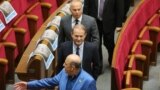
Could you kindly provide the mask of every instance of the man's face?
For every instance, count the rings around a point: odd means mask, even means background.
[[[73,17],[77,19],[82,15],[82,4],[80,2],[76,2],[72,4],[70,10],[72,14]]]
[[[63,65],[67,74],[70,75],[72,75],[73,69],[70,64],[69,60],[65,60],[64,64]]]
[[[86,35],[85,31],[81,29],[77,28],[74,28],[73,32],[71,34],[74,44],[78,46],[82,44],[84,42]]]

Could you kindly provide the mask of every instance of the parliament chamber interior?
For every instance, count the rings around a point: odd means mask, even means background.
[[[35,80],[43,78],[50,77],[56,74],[58,38],[60,21],[64,16],[71,14],[70,9],[70,0],[0,0],[0,64],[0,90],[14,90],[13,84],[19,81],[26,81]],[[115,45],[111,67],[104,65],[104,74],[100,75],[97,81],[97,90],[160,90],[160,53],[158,50],[160,42],[160,0],[131,0],[132,4],[130,8],[131,10],[128,15],[126,20],[123,25],[120,31],[116,31],[117,37],[116,35]],[[102,54],[107,53],[105,49]],[[104,60],[104,64],[108,63]],[[151,81],[155,79],[155,83]],[[108,57],[104,56],[105,60]],[[51,90],[57,90],[56,89]]]

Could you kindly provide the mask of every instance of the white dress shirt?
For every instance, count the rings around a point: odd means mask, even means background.
[[[84,42],[79,46],[79,55],[82,62],[83,59],[83,54]],[[72,48],[73,52],[72,50],[73,54],[77,54],[76,53],[77,46],[73,43],[73,50]]]

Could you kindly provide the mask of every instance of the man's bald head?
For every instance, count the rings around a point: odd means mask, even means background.
[[[72,16],[76,19],[80,18],[81,14],[82,16],[83,10],[82,12],[83,7],[82,6],[82,2],[79,0],[72,0],[70,4],[70,10],[72,14]]]
[[[67,62],[72,66],[78,69],[79,68],[81,67],[81,60],[79,56],[75,54],[71,54],[66,57],[66,62]]]

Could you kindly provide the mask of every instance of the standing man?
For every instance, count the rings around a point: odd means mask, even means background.
[[[73,41],[67,41],[61,44],[61,45],[58,52],[59,52],[58,55],[58,66],[57,68],[58,72],[61,71],[64,61],[68,55],[74,53],[72,54],[76,54],[80,56],[82,63],[82,68],[87,72],[94,77],[95,81],[96,80],[100,72],[99,59],[98,47],[94,44],[90,42],[84,41],[86,36],[87,36],[87,32],[84,26],[80,24],[79,24],[75,26],[74,25],[73,31],[72,29],[71,36]]]
[[[84,0],[84,6],[83,11],[84,9],[84,14],[85,14],[95,17],[97,21],[100,37],[100,53],[101,51],[100,59],[102,63],[101,64],[103,65],[102,51],[101,46],[102,42],[102,38],[103,36],[103,40],[104,44],[108,51],[109,55],[109,56],[108,60],[110,65],[111,65],[112,61],[113,52],[115,44],[114,43],[114,35],[115,29],[120,29],[121,25],[122,27],[122,23],[124,20],[124,0]]]
[[[72,14],[73,15],[68,15],[62,18],[60,24],[59,31],[60,29],[59,38],[59,46],[62,42],[72,40],[71,35],[71,31],[74,26],[74,25],[78,24],[82,24],[86,27],[87,33],[88,33],[86,37],[86,41],[93,42],[98,46],[99,42],[99,34],[98,34],[99,32],[98,31],[97,24],[94,18],[87,15],[82,14],[83,7],[82,6],[82,2],[79,0],[72,0],[70,4],[70,10]]]
[[[79,56],[74,54],[70,54],[72,55],[68,55],[63,65],[64,67],[64,69],[57,75],[53,77],[49,78],[47,78],[39,80],[35,80],[28,82],[22,82],[24,81],[19,82],[14,85],[15,89],[16,90],[26,90],[30,89],[35,90],[39,89],[46,88],[50,89],[53,88],[53,87],[58,85],[59,90],[97,90],[96,87],[96,83],[94,79],[86,72],[82,69],[81,68],[81,61]]]

